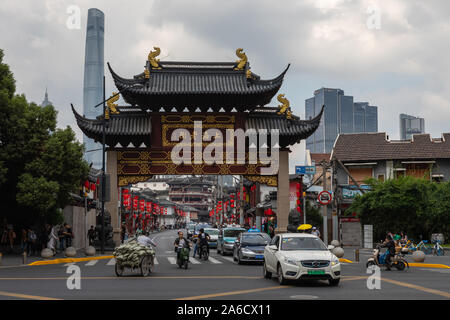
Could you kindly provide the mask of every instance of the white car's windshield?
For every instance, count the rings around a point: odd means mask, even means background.
[[[209,234],[210,235],[217,235],[219,234],[219,230],[217,229],[204,229],[205,233]]]
[[[305,237],[286,237],[282,239],[281,250],[287,251],[304,250],[327,250],[327,248],[323,242],[319,238]]]

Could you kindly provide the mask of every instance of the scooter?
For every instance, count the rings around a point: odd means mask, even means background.
[[[187,248],[177,248],[177,265],[181,268],[187,269],[188,268],[189,256],[189,251],[191,251]]]
[[[366,266],[367,268],[373,265],[375,265],[379,267],[383,266],[387,266],[386,262],[386,258],[388,254],[388,253],[387,249],[386,252],[380,255],[380,250],[381,248],[382,247],[378,246],[374,249],[373,256],[367,260]],[[401,271],[405,269],[405,268],[409,268],[408,262],[404,259],[403,259],[401,255],[397,254],[395,254],[391,259],[391,267],[395,267],[397,269]]]

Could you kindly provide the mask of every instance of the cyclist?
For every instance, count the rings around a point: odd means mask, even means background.
[[[208,253],[209,256],[209,249],[208,240],[210,240],[210,238],[209,234],[205,233],[203,228],[201,228],[198,236],[197,245],[198,243],[199,257],[201,258],[202,251],[202,247],[205,246],[206,246]]]
[[[152,245],[156,247],[156,243],[151,239],[150,240],[148,231],[143,231],[143,234],[139,236],[138,235],[137,242],[140,244],[151,248]]]

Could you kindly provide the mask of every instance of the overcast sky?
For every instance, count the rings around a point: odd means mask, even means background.
[[[142,72],[149,51],[155,46],[160,47],[162,60],[211,61],[236,61],[235,48],[242,47],[248,56],[252,71],[264,78],[271,78],[277,75],[291,62],[290,68],[280,91],[290,100],[293,113],[303,118],[305,100],[313,95],[314,90],[323,87],[340,88],[357,101],[367,101],[378,107],[379,131],[387,132],[392,139],[399,138],[399,113],[407,113],[425,118],[425,131],[438,138],[442,132],[450,132],[450,18],[450,0],[310,0],[284,1],[248,0],[244,1],[180,0],[98,0],[2,0],[0,8],[0,46],[5,52],[5,62],[10,65],[17,82],[17,92],[25,94],[29,100],[41,104],[47,86],[49,97],[59,112],[58,119],[60,127],[71,126],[81,141],[82,137],[70,109],[71,102],[81,113],[87,9],[94,7],[105,12],[105,62],[110,62],[117,73],[126,77]],[[66,11],[73,4],[81,9],[81,29],[69,29],[66,24],[71,15]],[[295,147],[290,166],[302,161],[303,147]],[[115,89],[109,72],[105,70],[107,81],[107,94]]]

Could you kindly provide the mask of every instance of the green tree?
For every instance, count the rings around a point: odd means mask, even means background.
[[[82,158],[83,146],[75,140],[75,135],[71,128],[57,129],[57,112],[53,106],[42,107],[32,103],[28,103],[24,95],[15,95],[15,80],[7,65],[3,63],[3,51],[0,49],[0,190],[3,200],[0,204],[1,214],[14,224],[25,225],[33,225],[37,223],[55,223],[61,221],[61,208],[70,203],[70,192],[77,192],[79,184],[88,172],[88,165]]]
[[[421,237],[428,240],[432,232],[442,232],[449,224],[450,195],[449,197],[450,183],[437,184],[432,182],[427,179],[408,177],[403,177],[398,179],[392,179],[382,182],[373,179],[366,182],[371,186],[371,191],[357,197],[349,208],[348,212],[356,212],[358,216],[363,224],[372,224],[374,227],[374,240],[384,239],[386,232],[390,231],[394,233],[403,231],[407,233],[410,238],[417,239]],[[448,223],[445,225],[441,223]]]

